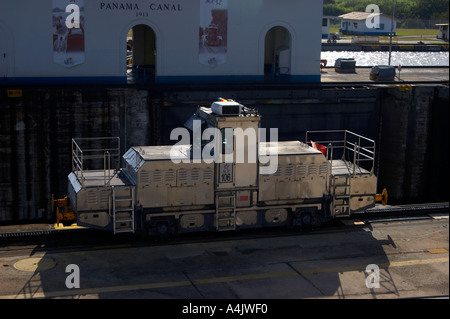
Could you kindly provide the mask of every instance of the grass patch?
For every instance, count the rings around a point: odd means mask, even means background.
[[[433,37],[435,38],[439,33],[439,30],[435,29],[398,29],[397,32],[397,36],[416,36],[417,38],[421,38],[422,36]],[[330,34],[336,33],[340,31],[338,27],[330,27]],[[344,37],[346,37],[345,34]]]
[[[439,30],[435,29],[398,29],[397,31],[397,35],[400,36],[419,36],[417,37],[424,36],[431,36],[435,37],[439,34]]]

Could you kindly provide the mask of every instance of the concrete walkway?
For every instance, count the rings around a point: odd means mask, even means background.
[[[449,81],[449,68],[407,68],[403,67],[400,74],[397,69],[395,81],[401,83],[407,81],[424,82],[433,81]],[[370,81],[374,83],[383,83],[383,82],[371,81],[370,76],[371,68],[356,68],[356,73],[337,73],[333,67],[327,67],[322,70],[321,75],[322,77],[321,82],[366,82]]]

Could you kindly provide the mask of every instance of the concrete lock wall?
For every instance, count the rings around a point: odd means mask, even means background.
[[[388,188],[390,197],[404,201],[415,200],[420,202],[429,201],[448,201],[448,180],[449,176],[447,164],[449,156],[448,119],[448,88],[442,87],[404,87],[400,86],[386,90],[381,102],[381,138],[382,148],[380,156],[380,176],[379,183]]]
[[[247,106],[257,108],[262,115],[262,128],[279,128],[279,140],[304,140],[306,130],[347,129],[371,138],[377,142],[377,163],[376,172],[379,176],[379,192],[386,186],[392,202],[418,201],[448,201],[448,106],[448,87],[424,87],[396,88],[346,89],[293,89],[263,88],[250,90],[239,87],[225,89],[205,90],[163,88],[150,90],[126,88],[84,87],[76,88],[43,88],[23,87],[21,96],[9,98],[6,90],[0,90],[0,222],[45,219],[51,219],[50,208],[51,193],[61,197],[67,194],[67,176],[71,170],[71,138],[91,137],[120,137],[122,155],[130,146],[175,144],[169,138],[172,129],[182,126],[199,105],[209,106],[219,96],[235,99]]]
[[[147,91],[142,92],[131,89],[117,89],[95,88],[75,90],[55,89],[24,89],[20,98],[8,98],[5,90],[1,90],[0,101],[0,168],[0,221],[10,221],[42,219],[51,218],[50,213],[51,195],[62,196],[67,193],[67,177],[71,170],[71,138],[98,137],[113,137],[117,136],[121,138],[121,155],[132,145],[149,144],[150,129],[148,121]]]

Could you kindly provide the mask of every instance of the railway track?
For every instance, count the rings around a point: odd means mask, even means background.
[[[432,213],[436,213],[449,212],[449,202],[444,202],[442,203],[435,203],[417,204],[390,206],[383,207],[381,206],[375,208],[369,209],[364,212],[360,213],[352,214],[352,217],[356,218],[363,217],[379,217],[391,215],[408,214],[420,214],[426,212]]]
[[[0,252],[14,250],[14,246],[22,247],[29,245],[34,247],[33,251],[43,251],[65,249],[83,249],[114,248],[128,246],[170,245],[216,241],[223,241],[245,239],[253,239],[273,237],[281,237],[306,234],[318,234],[356,231],[370,223],[414,220],[421,219],[429,219],[434,218],[429,214],[441,214],[445,215],[449,213],[449,203],[434,203],[429,204],[405,205],[371,209],[363,213],[353,214],[348,218],[338,218],[315,229],[301,231],[287,227],[238,230],[233,232],[212,232],[185,234],[159,238],[143,238],[138,235],[126,234],[116,235],[103,231],[85,228],[48,230],[36,230],[21,232],[0,233]]]

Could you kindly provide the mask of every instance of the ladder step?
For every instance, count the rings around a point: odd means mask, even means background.
[[[218,196],[218,199],[235,199],[235,196]]]
[[[234,221],[235,218],[233,217],[220,217],[222,218],[218,218],[219,223],[221,221]]]
[[[234,191],[225,191],[221,192],[217,192],[215,195],[216,199],[216,220],[217,224],[216,229],[218,231],[227,231],[236,230],[236,197]]]
[[[222,206],[218,207],[218,210],[232,210],[236,207],[234,205],[232,206]]]
[[[134,233],[134,187],[127,188],[118,187],[113,189],[113,195],[112,199],[113,203],[113,210],[112,208],[113,217],[114,223],[113,221],[114,232],[115,234],[120,233]],[[129,213],[124,215],[128,217],[117,217],[117,213]],[[123,195],[116,196],[116,192],[119,188],[121,190]],[[123,205],[127,207],[116,207],[119,203],[123,203]],[[124,223],[130,223],[123,226],[120,225]]]
[[[116,213],[121,212],[132,212],[133,210],[133,208],[129,207],[127,208],[115,208],[114,212]]]
[[[228,231],[235,230],[235,228],[233,227],[220,227],[216,230],[219,231]]]
[[[129,222],[133,222],[133,218],[116,218],[115,222],[118,223]]]

